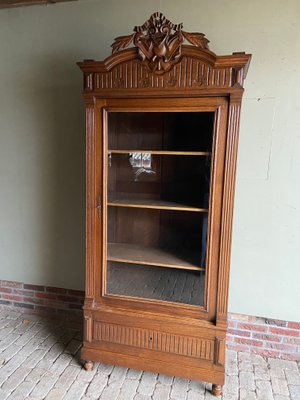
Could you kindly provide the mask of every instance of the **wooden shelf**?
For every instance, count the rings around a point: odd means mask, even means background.
[[[108,198],[108,203],[107,201],[108,206],[120,207],[143,208],[153,209],[172,210],[182,211],[197,212],[204,212],[204,213],[208,212],[208,209],[199,207],[192,206],[181,203],[174,202],[157,199],[143,199],[121,198]]]
[[[186,156],[184,155],[199,156],[210,156],[211,152],[191,151],[167,151],[161,150],[163,151],[155,150],[108,150],[108,153],[117,154],[139,153],[145,154],[162,155],[181,155]]]
[[[190,270],[201,271],[205,271],[205,268],[199,266],[191,260],[195,259],[190,252],[179,255],[174,252],[156,247],[151,247],[139,245],[118,243],[108,243],[107,248],[107,260],[123,263],[127,263],[147,265]]]

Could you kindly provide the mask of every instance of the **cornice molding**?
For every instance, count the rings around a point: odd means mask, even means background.
[[[154,96],[154,90],[160,90],[159,95],[174,93],[179,90],[188,89],[191,93],[200,90],[202,95],[206,92],[212,95],[215,89],[228,93],[236,93],[240,99],[251,56],[242,52],[234,53],[230,55],[217,55],[208,48],[208,40],[203,33],[194,32],[190,33],[183,30],[183,24],[175,24],[170,21],[160,12],[155,12],[143,25],[134,27],[130,35],[117,37],[112,45],[112,54],[102,61],[88,60],[77,63],[84,73],[84,92],[101,93],[105,96],[117,95],[117,92],[126,90],[127,95],[131,95],[135,91],[149,95],[148,88]],[[105,95],[104,91],[109,91]]]

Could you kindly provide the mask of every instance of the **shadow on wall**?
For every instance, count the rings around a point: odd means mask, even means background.
[[[26,203],[22,213],[25,245],[24,250],[28,265],[30,261],[27,283],[37,283],[66,288],[83,289],[84,285],[85,241],[85,134],[84,107],[81,94],[82,88],[82,78],[73,56],[64,55],[63,60],[51,58],[52,59],[33,62],[33,70],[38,73],[30,75],[31,81],[22,82],[22,90],[18,102],[23,111],[20,117],[24,119],[24,130],[20,129],[20,134],[24,135],[22,142],[23,146],[19,149],[24,167],[20,166],[23,181],[28,183],[22,183],[23,198],[33,200]]]

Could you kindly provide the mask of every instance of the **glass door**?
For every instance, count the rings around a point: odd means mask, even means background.
[[[110,295],[151,300],[157,302],[171,302],[199,306],[203,306],[205,301],[205,283],[207,263],[207,233],[208,227],[212,145],[215,116],[215,112],[187,111],[180,112],[166,111],[143,112],[133,111],[107,111],[107,155],[108,159],[107,176],[107,235],[106,294]]]

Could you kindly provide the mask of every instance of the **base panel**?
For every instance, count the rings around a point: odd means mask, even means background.
[[[84,341],[81,356],[84,361],[96,361],[136,369],[207,382],[223,386],[225,377],[225,344],[226,330],[221,329],[212,323],[204,324],[198,320],[146,313],[132,312],[128,310],[106,308],[101,310],[91,310],[85,309],[85,330]]]
[[[179,362],[176,364],[172,364],[159,360],[147,359],[126,354],[117,353],[100,350],[98,350],[84,346],[81,352],[81,358],[84,360],[91,360],[108,364],[117,365],[126,368],[130,368],[154,372],[172,376],[195,380],[208,382],[220,385],[224,385],[224,372],[213,369],[197,368],[193,367],[192,369],[188,366],[183,365]]]

